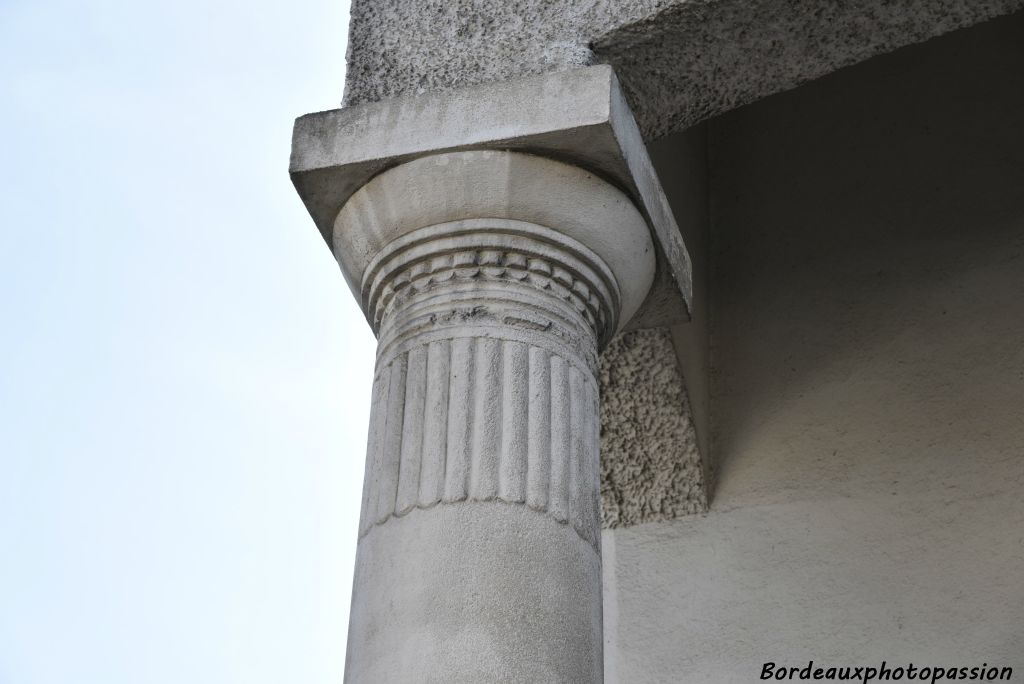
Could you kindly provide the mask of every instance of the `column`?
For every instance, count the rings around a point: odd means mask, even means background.
[[[598,392],[595,372],[598,352],[644,299],[654,274],[654,251],[646,223],[628,197],[606,181],[582,169],[540,157],[512,152],[475,151],[438,154],[401,164],[375,177],[348,200],[335,222],[335,252],[347,273],[362,273],[358,296],[378,342],[346,666],[347,682],[601,682],[602,656]]]

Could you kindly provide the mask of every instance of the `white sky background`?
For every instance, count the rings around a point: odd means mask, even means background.
[[[0,0],[0,666],[0,684],[338,683],[341,679],[375,343],[329,253],[289,182],[287,168],[292,120],[299,114],[336,107],[342,91],[348,3],[342,0],[259,3],[251,0]]]

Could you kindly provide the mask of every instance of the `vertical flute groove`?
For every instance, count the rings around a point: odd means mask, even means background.
[[[451,341],[452,360],[450,374],[450,396],[452,400],[448,413],[446,461],[444,501],[453,502],[465,500],[468,494],[469,463],[472,443],[473,408],[476,402],[473,392],[475,386],[474,365],[476,340],[472,338],[460,338]]]
[[[383,435],[386,422],[386,410],[388,392],[390,384],[390,365],[386,365],[379,369],[374,379],[371,407],[371,423],[368,439],[366,465],[360,521],[360,530],[365,531],[373,522],[376,512],[381,453],[383,448]]]
[[[427,376],[427,347],[419,346],[409,351],[407,356],[406,371],[405,401],[403,407],[403,425],[401,435],[401,445],[398,484],[394,512],[401,514],[407,512],[417,503],[421,471]]]
[[[527,433],[530,402],[529,385],[529,349],[522,342],[502,342],[502,361],[503,369],[500,387],[502,397],[501,444],[499,482],[499,497],[505,501],[517,503],[525,502],[526,496],[527,456]]]
[[[569,378],[571,429],[571,444],[568,465],[569,518],[572,525],[579,528],[584,518],[583,513],[583,495],[581,483],[585,481],[582,469],[584,464],[583,443],[584,432],[587,425],[587,413],[582,375],[576,368],[569,368]]]
[[[451,371],[451,344],[449,340],[442,340],[429,343],[428,347],[427,370],[427,384],[425,401],[422,454],[418,500],[419,505],[427,506],[441,500],[444,494],[447,442],[450,379]]]
[[[550,479],[550,463],[552,456],[552,427],[553,411],[551,399],[551,355],[544,350],[534,347],[529,350],[528,402],[527,495],[526,503],[534,509],[543,510],[547,508]]]
[[[502,428],[501,401],[502,370],[503,360],[500,340],[482,338],[477,341],[474,416],[472,432],[473,437],[470,464],[470,498],[477,500],[489,500],[497,496],[500,461]]]
[[[397,495],[399,472],[401,465],[401,445],[404,411],[407,362],[406,355],[402,354],[395,358],[391,365],[383,444],[378,472],[378,488],[376,512],[376,522],[382,522],[394,512]]]
[[[597,383],[584,375],[583,381],[586,390],[587,408],[587,422],[582,452],[585,460],[584,477],[583,482],[600,481],[600,452],[599,397]],[[600,488],[585,487],[582,493],[585,504],[585,512],[582,529],[594,532],[594,536],[590,541],[596,545],[600,545],[601,512],[600,503]]]
[[[549,501],[548,510],[555,519],[564,522],[568,521],[569,510],[568,493],[568,465],[571,449],[571,407],[568,386],[568,365],[560,357],[551,357],[551,399],[552,409],[551,424],[552,428]]]

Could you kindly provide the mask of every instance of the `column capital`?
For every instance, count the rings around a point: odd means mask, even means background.
[[[354,212],[351,202],[370,206],[355,195],[370,196],[369,185],[386,185],[388,176],[404,165],[407,179],[413,171],[433,171],[418,182],[429,184],[443,158],[467,165],[486,166],[484,150],[516,151],[507,173],[545,162],[521,161],[529,157],[561,161],[566,182],[574,187],[603,181],[631,203],[648,230],[656,265],[654,283],[619,283],[629,293],[641,287],[645,291],[636,306],[625,296],[617,329],[668,325],[690,319],[691,277],[689,256],[631,113],[611,68],[599,65],[438,94],[396,99],[306,115],[295,121],[290,171],[293,183],[325,239],[335,252],[352,292],[362,301],[362,270],[373,246],[347,230]],[[566,226],[583,217],[595,217],[595,224],[612,225],[599,216],[602,205],[565,204]],[[429,209],[438,214],[455,213],[452,201],[438,196]],[[485,202],[494,192],[466,192],[462,194]],[[514,200],[524,193],[514,187],[504,194]],[[497,182],[501,172],[490,170],[486,182]],[[530,185],[529,170],[516,181]],[[480,185],[486,181],[465,175],[467,181]],[[484,216],[475,209],[462,218]],[[477,150],[477,155],[447,156]],[[602,230],[606,236],[614,236],[615,228]],[[556,195],[565,188],[554,187],[548,192]],[[587,238],[600,238],[600,230],[592,232]],[[528,221],[522,216],[501,216]],[[595,250],[585,238],[579,241]]]
[[[359,298],[370,325],[377,334],[387,305],[397,289],[422,287],[450,278],[531,283],[570,302],[586,320],[601,347],[634,315],[650,290],[655,268],[654,248],[646,222],[628,196],[603,179],[575,166],[529,154],[501,151],[473,150],[420,157],[378,174],[349,198],[333,224],[333,251],[349,282],[359,284]]]

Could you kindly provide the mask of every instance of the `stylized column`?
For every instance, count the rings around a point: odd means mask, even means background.
[[[595,66],[309,114],[295,121],[290,169],[292,180],[319,231],[326,238],[379,340],[346,669],[348,682],[600,682],[602,661],[596,358],[611,336],[622,329],[672,325],[688,318],[691,284],[689,255],[624,96],[609,66]]]
[[[379,337],[346,668],[349,682],[599,682],[602,678],[598,391],[595,373],[598,352],[647,295],[654,273],[654,249],[646,222],[629,198],[611,184],[577,167],[524,153],[473,151],[432,155],[399,165],[373,178],[347,201],[334,223],[335,251],[346,273],[361,274],[360,293],[364,312]]]

